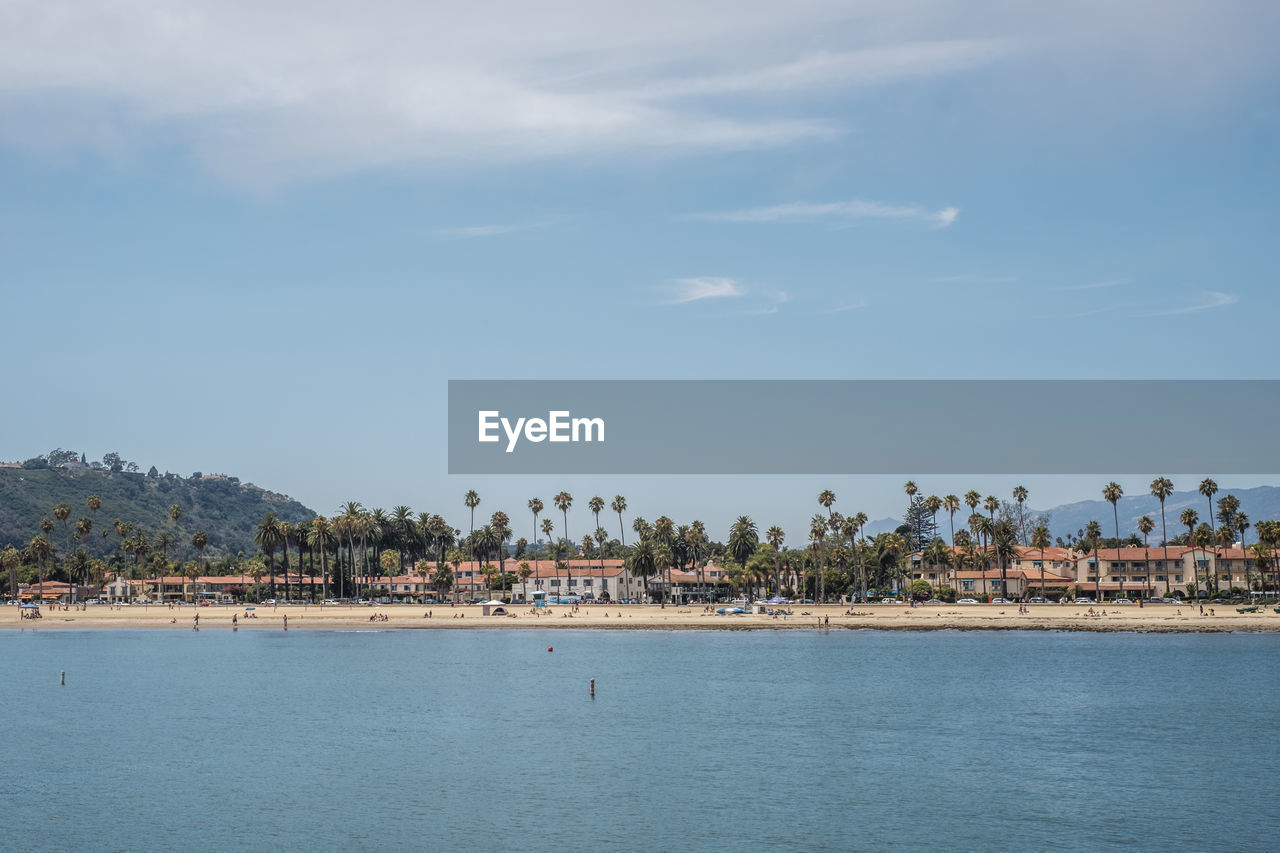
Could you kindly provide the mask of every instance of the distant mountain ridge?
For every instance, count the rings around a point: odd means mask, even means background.
[[[133,524],[152,538],[167,530],[175,544],[169,550],[170,557],[186,558],[194,554],[189,542],[195,531],[204,530],[209,538],[206,557],[238,552],[253,553],[258,549],[253,540],[256,522],[268,511],[293,524],[314,518],[317,513],[292,498],[222,475],[188,478],[91,469],[83,467],[31,469],[0,466],[0,548],[10,544],[22,548],[40,533],[40,520],[53,517],[53,508],[61,502],[69,505],[71,513],[66,526],[72,529],[72,547],[85,547],[93,556],[102,556],[114,549],[120,540],[113,530],[116,519]],[[94,518],[93,529],[86,543],[74,538],[74,525],[79,518]],[[48,537],[59,551],[65,550],[67,540],[63,525],[55,521],[56,528]],[[85,502],[91,494],[103,499],[95,518]],[[175,523],[168,513],[174,503],[182,508],[181,518]]]
[[[1115,522],[1111,504],[1103,499],[1073,502],[1051,509],[1051,536],[1065,538],[1084,528],[1090,520],[1099,521],[1103,536],[1115,536]],[[1252,521],[1280,518],[1280,486],[1261,486],[1245,489],[1222,487],[1213,498],[1213,513],[1216,523],[1217,501],[1230,493],[1240,500],[1240,510]],[[1162,541],[1161,528],[1160,502],[1148,492],[1121,497],[1116,507],[1121,536],[1138,535],[1138,520],[1144,515],[1149,515],[1156,525],[1150,539],[1153,545]],[[1165,501],[1165,518],[1170,539],[1187,531],[1179,520],[1180,512],[1189,507],[1198,513],[1199,521],[1208,523],[1210,516],[1210,500],[1193,490],[1173,492]],[[1255,541],[1250,530],[1247,541]],[[1040,510],[1027,510],[1032,514]]]

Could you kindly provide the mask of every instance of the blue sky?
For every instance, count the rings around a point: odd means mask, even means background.
[[[452,478],[445,475],[444,392],[449,378],[1273,378],[1280,159],[1276,7],[1267,3],[1075,2],[1010,10],[1004,2],[837,3],[468,4],[466,11],[401,4],[132,3],[8,3],[0,14],[0,282],[9,321],[1,340],[9,415],[0,420],[0,457],[22,458],[60,446],[122,455],[178,472],[226,470],[330,512],[343,499],[437,511],[462,524],[461,493],[476,486],[491,509],[518,515],[530,495],[623,493],[644,516],[702,517],[715,530],[742,511],[799,531],[824,483],[812,478]],[[899,478],[831,478],[845,509],[886,516],[901,507]],[[1101,485],[1091,476],[1027,482],[1038,505],[1095,497]],[[1005,496],[1013,484],[974,476],[973,486]]]

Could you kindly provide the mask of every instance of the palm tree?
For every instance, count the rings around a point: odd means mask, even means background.
[[[526,503],[533,516],[534,530],[533,541],[537,543],[539,529],[538,526],[538,516],[544,510],[544,505],[541,499],[534,497]],[[541,547],[535,553],[535,575],[539,559]]]
[[[952,548],[939,537],[935,537],[929,544],[922,554],[922,558],[926,563],[942,570],[941,575],[944,580],[952,563]]]
[[[1101,598],[1100,590],[1101,564],[1099,549],[1100,545],[1100,524],[1095,520],[1090,520],[1086,526],[1085,539],[1087,543],[1087,548],[1093,552],[1095,564],[1094,568],[1095,576],[1095,601],[1100,602]]]
[[[993,526],[992,553],[999,563],[1002,581],[1002,597],[1007,599],[1009,594],[1007,582],[1007,569],[1011,560],[1018,556],[1017,531],[1012,522],[1002,519]]]
[[[994,521],[994,513],[1000,506],[1000,500],[994,496],[987,496],[984,500],[984,508],[988,511],[990,520]]]
[[[1025,523],[1023,513],[1023,506],[1029,495],[1028,490],[1022,485],[1018,485],[1013,490],[1012,495],[1018,507],[1019,517],[1019,534],[1023,539],[1026,546],[1026,536]]]
[[[294,527],[288,521],[280,521],[279,526],[279,542],[282,554],[282,569],[284,577],[284,598],[287,603],[290,599],[289,547],[295,535]],[[299,578],[299,597],[301,597],[301,578]],[[299,563],[300,575],[301,577],[301,563]]]
[[[1116,554],[1118,559],[1120,544],[1120,537],[1118,523],[1118,501],[1123,495],[1123,488],[1113,481],[1106,485],[1102,491],[1104,499],[1113,504],[1113,516],[1115,521],[1116,543]],[[1121,596],[1123,596],[1123,584],[1121,581],[1119,591]]]
[[[1195,558],[1195,544],[1194,539],[1196,525],[1199,520],[1197,512],[1191,508],[1185,508],[1180,515],[1180,522],[1188,528],[1187,543],[1192,549],[1194,580],[1193,586],[1196,588],[1197,598],[1199,591],[1199,566],[1198,562]]]
[[[965,493],[964,502],[970,509],[970,515],[974,514],[981,501],[981,494],[975,490],[970,490]]]
[[[655,563],[655,553],[652,543],[646,539],[642,539],[634,546],[630,555],[631,571],[643,579],[646,598],[649,597],[648,586],[648,579],[657,571]]]
[[[470,516],[469,539],[474,536],[474,513],[475,509],[480,503],[480,499],[476,490],[468,490],[464,496],[464,504],[470,511]],[[474,548],[469,545],[470,553],[469,561],[474,561]]]
[[[86,505],[91,511],[93,519],[96,521],[96,515],[103,503],[101,497],[95,494],[96,495],[90,495],[86,500]]]
[[[329,598],[328,553],[335,540],[331,526],[325,516],[318,516],[311,522],[307,535],[308,544],[313,553],[318,549],[321,556],[322,582],[322,603]]]
[[[1045,577],[1044,552],[1050,543],[1050,534],[1047,526],[1041,524],[1035,528],[1031,535],[1030,542],[1030,546],[1038,549],[1040,553],[1040,597],[1045,598]]]
[[[775,595],[780,591],[781,569],[781,548],[785,538],[785,533],[779,526],[773,525],[765,533],[765,537],[768,542],[774,551],[775,563]]]
[[[1245,540],[1245,536],[1247,531],[1251,525],[1250,521],[1246,514],[1242,512],[1237,512],[1235,517],[1236,529],[1240,536],[1240,543],[1243,560],[1243,568],[1245,576],[1245,587],[1246,593],[1252,589],[1249,576],[1247,552]]]
[[[552,534],[554,529],[554,525],[550,518],[544,518],[541,523],[543,535],[547,537],[548,541],[552,541]],[[556,552],[553,556],[554,568],[558,583],[560,562],[558,558],[558,542]]]
[[[948,494],[943,499],[943,507],[949,512],[950,520],[951,544],[955,545],[955,538],[954,517],[961,504],[959,498],[953,494]]]
[[[1145,594],[1148,599],[1150,598],[1150,577],[1149,554],[1149,535],[1154,528],[1154,522],[1149,516],[1143,515],[1138,522],[1138,530],[1142,533],[1144,542],[1144,568]]]
[[[824,490],[819,494],[818,499],[819,504],[827,510],[830,516],[832,504],[836,501],[836,496],[834,492],[830,490]]]
[[[745,570],[749,559],[754,553],[759,542],[757,527],[749,516],[743,515],[738,517],[731,527],[728,539],[728,549],[732,556]]]
[[[11,599],[17,602],[19,595],[16,569],[21,562],[21,554],[11,545],[6,547],[0,553],[0,567],[9,574],[11,589]]]
[[[672,587],[671,582],[671,570],[676,560],[677,552],[677,541],[682,549],[684,544],[683,534],[677,535],[676,527],[672,519],[664,515],[656,519],[652,527],[652,538],[659,547],[667,550],[671,559],[667,560],[664,566],[666,587],[661,605],[664,609]],[[635,521],[642,523],[638,530],[646,529],[643,518],[639,518]],[[650,593],[646,583],[646,596]]]
[[[70,532],[67,525],[71,510],[69,505],[64,502],[58,504],[53,508],[52,513],[53,517],[64,527],[64,537],[66,541],[66,554],[69,559],[71,550],[70,537]],[[70,581],[70,575],[68,569],[68,578]]]
[[[589,509],[593,514],[596,528],[600,527],[599,518],[599,513],[604,509],[605,505],[604,499],[599,496],[593,496],[587,503]]]
[[[499,562],[499,570],[500,576],[505,576],[506,543],[512,539],[513,535],[509,518],[505,512],[497,511],[491,515],[490,524],[496,537]]]
[[[605,557],[605,544],[607,541],[608,535],[603,527],[597,527],[593,535],[594,540],[598,548],[602,573],[602,580],[603,576]]]
[[[281,538],[280,523],[275,513],[268,511],[256,526],[254,541],[267,555],[268,571],[270,582],[271,597],[275,598],[276,592],[273,556],[275,549],[279,547]]]
[[[820,514],[816,514],[810,521],[810,537],[815,555],[816,565],[815,601],[821,603],[823,592],[823,570],[822,551],[827,530],[827,519],[823,518]]]
[[[53,548],[45,534],[41,534],[33,538],[28,546],[29,553],[37,559],[38,565],[39,582],[42,596],[44,592],[43,584],[44,582],[44,572],[45,560],[51,555]]]
[[[569,537],[569,531],[567,523],[567,510],[572,506],[573,498],[571,494],[566,491],[562,491],[553,498],[555,505],[562,510],[564,522],[563,535],[562,539],[571,544],[572,540]],[[566,559],[565,564],[567,585],[571,586],[572,582],[570,565]]]
[[[1198,490],[1201,495],[1205,496],[1209,504],[1209,523],[1211,535],[1216,539],[1216,532],[1214,522],[1213,503],[1212,501],[1213,495],[1217,493],[1218,487],[1215,481],[1210,478],[1205,478],[1199,485]],[[1209,574],[1212,579],[1207,582],[1207,591],[1213,593],[1217,591],[1216,575],[1216,571]]]
[[[620,528],[620,543],[623,549],[625,549],[625,530],[623,518],[623,513],[627,508],[627,503],[625,497],[617,494],[611,502],[610,507],[618,516]],[[629,600],[631,597],[629,585],[630,583],[630,574],[625,574],[627,584],[628,584],[626,596]]]
[[[1170,595],[1168,544],[1167,527],[1165,513],[1165,501],[1174,491],[1173,483],[1167,477],[1161,476],[1153,480],[1150,486],[1151,494],[1158,498],[1161,507],[1163,550],[1166,582],[1165,597]]]
[[[522,595],[524,600],[528,602],[527,591],[527,582],[529,577],[533,576],[534,572],[527,561],[523,561],[519,564],[517,574],[522,583]]]

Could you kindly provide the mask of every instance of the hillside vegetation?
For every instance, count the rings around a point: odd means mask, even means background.
[[[168,531],[176,544],[169,552],[170,558],[194,555],[189,541],[197,530],[208,533],[207,557],[257,551],[253,540],[255,525],[267,511],[274,511],[280,519],[294,523],[314,518],[315,512],[295,500],[228,477],[213,479],[154,476],[123,471],[53,468],[0,468],[0,549],[10,544],[21,549],[40,533],[41,519],[53,519],[53,508],[63,502],[72,510],[65,527],[60,522],[48,537],[58,551],[65,551],[69,529],[75,547],[84,547],[93,556],[106,557],[119,543],[113,524],[118,519],[154,535]],[[82,518],[93,519],[92,531],[83,543],[75,537],[75,523]],[[85,502],[92,494],[101,497],[102,505],[95,515]],[[168,510],[175,504],[183,510],[176,523]]]

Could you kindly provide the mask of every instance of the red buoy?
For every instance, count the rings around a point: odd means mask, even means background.
[[[553,652],[553,647],[551,646],[550,645],[547,649],[548,652]]]

